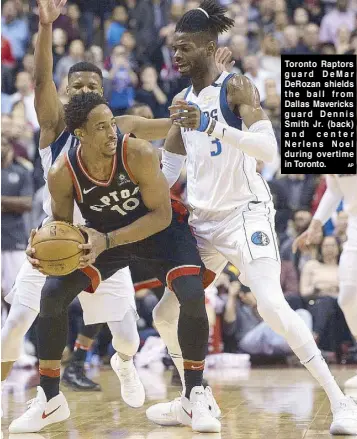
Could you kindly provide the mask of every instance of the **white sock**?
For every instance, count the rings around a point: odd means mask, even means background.
[[[325,391],[330,401],[332,409],[337,406],[340,400],[345,396],[337,384],[322,355],[315,342],[316,341],[309,341],[308,343],[298,348],[293,349],[296,355],[297,355],[301,362],[318,382]]]

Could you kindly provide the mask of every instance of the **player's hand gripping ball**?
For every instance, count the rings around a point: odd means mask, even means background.
[[[79,228],[65,222],[59,221],[55,221],[45,225],[33,234],[30,239],[30,247],[36,251],[34,253],[26,251],[32,264],[31,258],[35,258],[39,263],[33,265],[46,275],[59,276],[66,275],[76,270],[80,263],[80,259],[84,253],[78,246],[87,242]]]

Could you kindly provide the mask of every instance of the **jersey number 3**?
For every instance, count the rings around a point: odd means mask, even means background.
[[[220,140],[216,138],[216,139],[211,142],[214,145],[216,145],[216,147],[214,151],[211,150],[210,154],[212,157],[220,155],[222,151],[222,146]]]
[[[220,155],[222,151],[222,146],[220,140],[216,138],[216,139],[211,142],[213,146],[214,145],[215,145],[215,149],[212,151],[211,149],[210,155],[213,157]],[[207,111],[203,113],[208,117],[210,117],[213,119],[218,120],[218,114],[217,109],[214,109],[210,112]]]

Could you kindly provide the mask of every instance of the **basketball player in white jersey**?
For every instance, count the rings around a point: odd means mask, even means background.
[[[256,159],[271,163],[276,155],[277,145],[271,123],[260,105],[259,95],[254,85],[244,76],[219,73],[213,61],[219,34],[233,26],[234,22],[225,16],[225,10],[213,0],[204,0],[200,7],[186,13],[177,24],[173,44],[180,73],[190,77],[192,85],[174,100],[171,117],[175,124],[168,134],[163,155],[163,171],[172,186],[176,182],[185,159],[187,167],[187,199],[191,212],[190,223],[195,234],[202,259],[207,268],[219,274],[228,261],[239,269],[242,281],[256,296],[259,313],[275,332],[284,337],[300,360],[325,390],[330,400],[333,414],[331,434],[357,434],[357,405],[341,391],[330,372],[307,326],[289,306],[284,297],[280,283],[280,263],[278,247],[274,230],[274,208],[267,184],[256,171]],[[178,314],[178,304],[175,297],[165,294],[154,311],[155,324],[161,335],[165,332],[173,334]],[[165,404],[159,404],[148,409],[147,417],[155,422],[168,425],[181,422],[182,411],[176,401]],[[169,345],[166,341],[170,352],[180,353],[174,342]]]
[[[323,226],[334,213],[342,199],[344,200],[344,209],[348,214],[347,242],[344,245],[339,264],[339,292],[338,303],[344,313],[349,328],[356,341],[357,339],[357,199],[356,195],[357,179],[357,175],[345,174],[332,174],[326,176],[327,188],[320,202],[317,210],[312,220],[308,229],[301,235],[297,237],[293,245],[293,251],[315,242],[318,235],[321,236]],[[357,375],[345,382],[345,389],[357,389]]]
[[[74,361],[81,367],[76,367],[72,373],[67,373],[67,381],[78,390],[97,390],[98,386],[85,376],[83,367],[85,354],[91,345],[99,323],[107,321],[113,336],[113,345],[122,355],[113,355],[112,366],[121,380],[123,400],[130,405],[136,407],[142,405],[144,398],[144,391],[131,360],[137,349],[139,341],[136,326],[136,316],[133,286],[129,269],[125,268],[100,285],[94,295],[82,292],[79,296],[83,309],[85,323],[89,325],[83,329],[76,342],[75,360],[82,357],[82,361]],[[45,178],[51,166],[58,157],[77,144],[77,140],[65,130],[62,105],[58,98],[53,79],[52,64],[52,24],[67,0],[38,0],[40,16],[39,30],[35,53],[36,109],[41,129],[40,152]],[[2,330],[2,382],[6,379],[14,362],[18,359],[23,338],[35,319],[39,311],[41,290],[45,281],[45,276],[33,268],[27,260],[18,274],[12,293],[6,297],[12,305],[9,315]],[[165,138],[171,125],[170,119],[150,120],[135,116],[116,117],[118,128],[121,132],[131,132],[137,136],[149,140]],[[68,95],[71,96],[77,93],[92,91],[103,94],[101,70],[89,63],[78,63],[72,67],[69,73]],[[230,65],[231,53],[226,48],[218,54],[216,59],[217,65],[221,70]],[[44,211],[51,217],[51,199],[46,185],[44,199]],[[210,405],[219,410],[209,389],[207,389]],[[81,222],[78,211],[77,222]]]

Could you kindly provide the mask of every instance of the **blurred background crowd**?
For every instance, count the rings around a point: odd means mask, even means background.
[[[54,80],[61,100],[66,103],[67,73],[73,64],[85,60],[95,63],[103,72],[105,95],[115,115],[136,114],[149,118],[167,117],[172,98],[188,84],[186,78],[181,78],[174,64],[171,43],[176,21],[185,11],[200,6],[197,0],[76,0],[68,3],[53,27]],[[279,144],[281,136],[281,54],[357,54],[357,0],[221,0],[235,21],[235,27],[220,37],[219,44],[230,48],[235,64],[232,71],[247,75],[258,88],[263,107],[272,121]],[[304,253],[292,254],[292,243],[295,237],[307,228],[326,187],[323,175],[281,174],[279,157],[272,165],[257,164],[258,170],[267,180],[275,200],[277,233],[279,238],[282,267],[281,279],[283,290],[291,306],[298,311],[310,326],[319,345],[330,362],[352,362],[357,360],[357,351],[337,303],[339,257],[346,237],[347,217],[343,210],[343,203],[325,228],[319,244]],[[1,51],[1,77],[2,241],[2,258],[9,252],[16,252],[23,259],[29,230],[38,226],[43,216],[42,208],[43,174],[38,151],[39,127],[34,106],[34,48],[38,23],[36,0],[2,0]],[[246,352],[257,361],[285,361],[293,356],[286,344],[261,321],[253,294],[239,283],[237,269],[229,265],[216,284],[206,294],[211,326],[211,352]],[[158,299],[152,291],[144,290],[137,293],[137,302],[140,319],[138,323],[143,342],[149,335],[158,335],[152,325],[151,312]],[[103,359],[110,351],[110,337],[104,328],[96,345],[95,356]],[[185,173],[173,189],[174,195],[185,201]],[[2,284],[2,294],[8,293],[17,268]],[[80,312],[74,303],[71,317],[72,334],[76,331],[76,318]],[[69,348],[74,341],[75,337],[70,337]],[[4,302],[1,310],[6,314]]]

